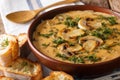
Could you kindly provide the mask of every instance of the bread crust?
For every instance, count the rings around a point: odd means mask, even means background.
[[[8,77],[0,76],[0,80],[15,80],[12,78]]]
[[[19,48],[18,41],[16,37],[16,36],[11,35],[7,34],[4,34],[0,35],[0,47],[1,45],[0,54],[0,65],[3,66],[9,66],[10,63],[18,57],[20,53],[19,52]],[[4,45],[5,43],[5,47]],[[2,48],[3,48],[3,49],[2,50]]]
[[[3,73],[4,69],[1,65],[0,67],[0,76],[4,76],[4,71]]]
[[[42,79],[42,68],[41,67],[40,64],[33,62],[27,59],[24,59],[24,58],[18,58],[18,59],[16,59],[16,61],[13,62],[11,65],[15,65],[16,66],[16,64],[17,62],[22,61],[19,63],[18,64],[21,64],[22,62],[26,62],[29,63],[30,65],[33,65],[35,67],[31,68],[30,70],[34,72],[31,72],[30,74],[29,73],[26,73],[22,71],[19,71],[19,70],[23,70],[18,68],[18,67],[14,67],[14,66],[11,67],[10,65],[9,67],[5,67],[4,74],[5,76],[7,76],[7,77],[13,77],[14,79],[18,79],[18,80],[39,80]],[[23,66],[24,69],[26,66]],[[14,68],[16,68],[15,70]],[[21,67],[20,67],[21,68]],[[29,67],[28,68],[29,68]],[[34,71],[33,70],[34,70]],[[29,72],[29,71],[28,71]]]
[[[27,37],[27,33],[20,33],[17,37],[19,43],[20,51],[20,56],[24,58],[28,56],[29,55],[31,51],[28,45]]]
[[[48,76],[41,80],[74,80],[72,76],[62,71],[52,71],[49,76]]]
[[[42,78],[42,69],[40,64],[36,62],[32,62],[31,60],[23,58],[21,58],[19,51],[21,50],[25,50],[26,52],[26,44],[28,48],[27,39],[25,36],[28,36],[25,34],[20,34],[20,37],[19,37],[22,41],[24,39],[24,41],[19,43],[18,42],[18,37],[16,36],[8,34],[3,34],[1,35],[0,36],[0,76],[5,76],[5,77],[1,77],[0,80],[3,79],[1,78],[7,79],[6,77],[10,77],[14,79],[12,79],[7,78],[9,79],[7,80],[12,80],[16,79],[14,80],[41,80]],[[25,53],[25,54],[29,54],[30,52],[30,51],[29,49],[29,53]],[[20,38],[22,37],[23,39]],[[23,37],[24,35],[24,38]]]

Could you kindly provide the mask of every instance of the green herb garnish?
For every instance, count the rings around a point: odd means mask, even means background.
[[[93,62],[96,62],[102,59],[100,57],[96,57],[95,54],[93,54],[85,57],[86,58],[89,60]]]
[[[102,27],[108,27],[105,25],[108,25],[104,22],[100,23],[102,24]]]
[[[73,20],[78,23],[81,18],[77,17]]]
[[[67,60],[69,58],[64,54],[57,53],[56,57],[59,57],[63,59],[63,60]]]
[[[108,17],[107,19],[111,25],[119,24],[116,22],[116,18],[114,17]]]
[[[29,64],[26,62],[22,62],[21,65],[23,66],[27,66]]]
[[[60,37],[56,38],[54,41],[53,39],[53,43],[56,43],[54,44],[59,45],[66,42],[66,40],[65,40]]]
[[[61,58],[64,60],[66,60],[76,63],[84,63],[84,59],[80,57],[78,57],[74,56],[76,55],[72,56],[69,57],[64,54],[61,54],[59,53],[55,56]]]
[[[84,59],[80,57],[72,56],[71,57],[70,56],[68,60],[73,62],[76,63],[84,63]]]
[[[77,26],[77,22],[79,19],[80,18],[76,18],[74,21],[72,17],[67,17],[64,23],[66,25],[69,27],[73,27]]]
[[[53,32],[52,32],[48,34],[41,34],[39,33],[40,36],[48,38],[53,35]]]
[[[9,45],[9,43],[8,38],[7,38],[3,40],[0,44],[2,47],[5,47]]]
[[[47,47],[51,44],[42,44],[42,46]]]
[[[94,36],[98,37],[104,40],[108,39],[108,37],[112,34],[113,30],[107,27],[101,27],[91,32],[91,35]]]
[[[97,18],[100,19],[110,21],[108,22],[112,25],[118,24],[116,21],[116,17],[110,16],[112,17],[106,17],[101,15]]]
[[[68,41],[69,46],[75,46],[75,43],[69,42]]]

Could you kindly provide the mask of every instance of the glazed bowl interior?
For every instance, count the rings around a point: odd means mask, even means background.
[[[34,55],[38,58],[40,62],[49,68],[53,70],[60,70],[70,73],[77,73],[81,75],[92,75],[105,73],[113,70],[116,68],[120,67],[120,65],[118,65],[120,62],[120,57],[116,58],[113,60],[103,62],[92,64],[78,64],[68,63],[60,61],[54,59],[49,57],[38,50],[37,49],[33,44],[32,42],[33,40],[32,35],[33,37],[33,33],[36,29],[36,28],[42,21],[53,18],[55,16],[58,14],[70,11],[81,10],[91,10],[99,12],[101,12],[117,16],[118,17],[120,16],[116,14],[112,11],[111,10],[99,7],[87,5],[70,5],[72,6],[67,6],[54,9],[47,12],[45,12],[41,14],[40,15],[37,19],[35,19],[31,25],[28,31],[28,42],[31,49]],[[88,72],[89,70],[89,74]]]

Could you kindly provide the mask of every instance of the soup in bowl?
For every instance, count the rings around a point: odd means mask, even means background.
[[[36,19],[30,27],[28,34],[29,39],[28,41],[33,52],[38,58],[40,61],[42,63],[48,67],[54,70],[60,70],[71,73],[81,73],[81,75],[86,74],[84,75],[90,74],[94,74],[106,72],[111,71],[117,67],[118,67],[119,60],[120,54],[120,21],[118,17],[111,11],[110,10],[98,7],[85,5],[86,6],[68,6],[52,10],[48,12],[44,13],[38,18]],[[88,74],[87,71],[91,71]]]

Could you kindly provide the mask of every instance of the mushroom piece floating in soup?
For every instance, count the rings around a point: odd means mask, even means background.
[[[66,62],[78,64],[89,64],[101,62],[110,60],[120,57],[120,20],[116,17],[115,16],[104,13],[99,12],[95,12],[91,10],[79,11],[71,11],[64,13],[56,15],[54,18],[47,20],[44,21],[39,24],[33,34],[33,43],[36,48],[41,52],[46,55],[55,59]]]

